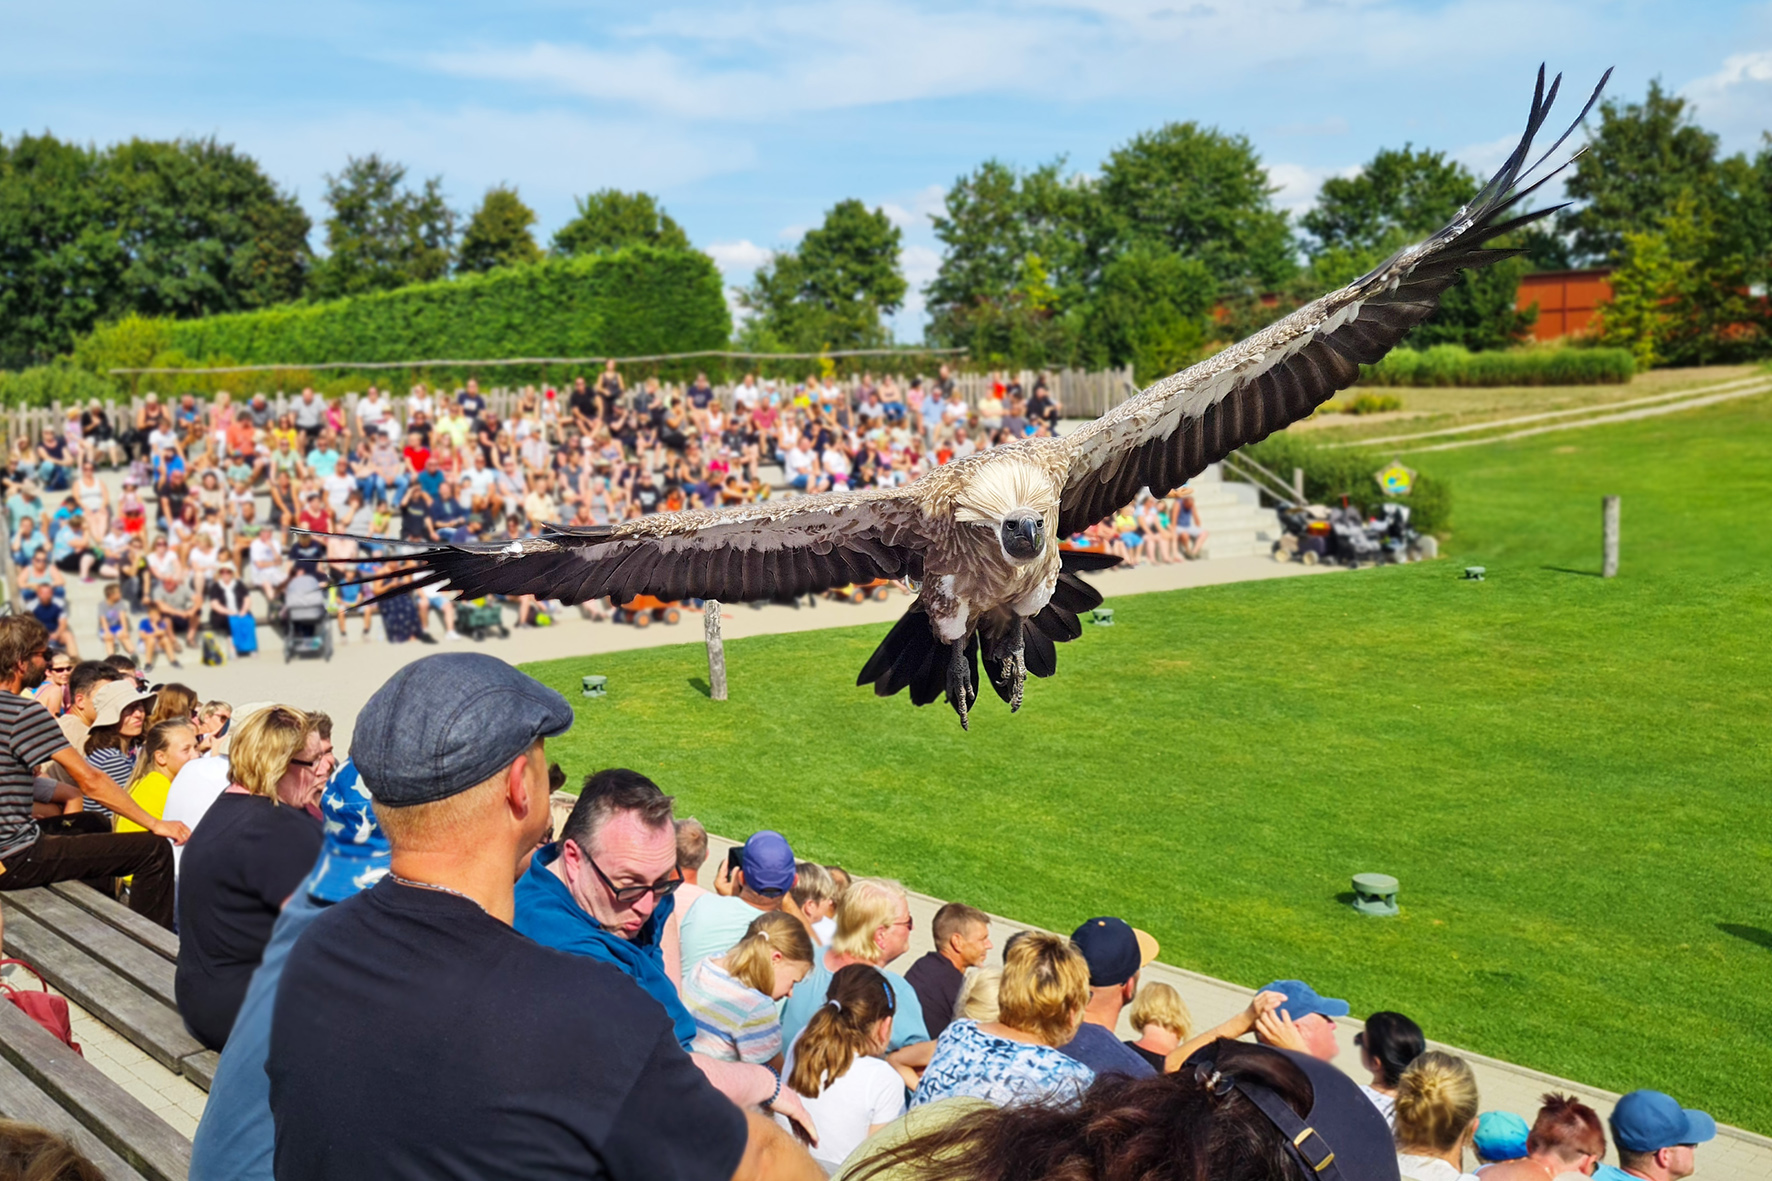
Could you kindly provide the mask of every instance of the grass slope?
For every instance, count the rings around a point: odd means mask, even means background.
[[[965,735],[949,709],[875,700],[852,681],[883,629],[859,628],[744,640],[727,646],[733,701],[712,704],[695,685],[707,672],[700,644],[544,663],[531,670],[575,699],[582,672],[609,674],[610,697],[582,705],[579,727],[556,745],[572,776],[609,764],[642,768],[717,832],[779,827],[801,852],[1061,930],[1094,913],[1117,912],[1154,932],[1167,961],[1247,984],[1299,975],[1364,1012],[1390,1007],[1413,1014],[1435,1038],[1619,1091],[1650,1084],[1746,1127],[1772,1133],[1772,989],[1772,827],[1765,794],[1772,765],[1772,600],[1765,506],[1772,502],[1772,397],[1646,421],[1432,456],[1459,496],[1451,562],[1116,599],[1116,623],[1061,649],[1057,678],[1035,684],[1019,717],[982,700]],[[1369,920],[1340,902],[1352,872],[1382,870],[1401,877],[1402,918]],[[1599,496],[1624,495],[1622,576],[1598,579]],[[1487,582],[1459,580],[1464,560],[1487,565]]]

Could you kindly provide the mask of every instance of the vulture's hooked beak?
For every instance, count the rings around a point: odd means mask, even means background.
[[[1044,546],[1044,521],[1040,516],[1030,515],[1006,519],[1001,526],[1000,537],[1005,552],[1012,560],[1024,562],[1039,556]]]

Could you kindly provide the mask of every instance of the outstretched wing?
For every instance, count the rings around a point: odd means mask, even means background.
[[[622,603],[641,593],[667,600],[694,598],[746,601],[804,594],[830,587],[905,576],[921,578],[924,541],[922,510],[904,491],[867,489],[712,509],[650,515],[616,525],[585,528],[550,526],[540,536],[513,542],[429,546],[401,557],[415,563],[401,583],[378,596],[445,584],[465,598],[529,594],[571,604],[610,595]],[[356,538],[361,542],[386,545],[388,539]]]
[[[1482,266],[1521,252],[1484,247],[1491,240],[1554,213],[1559,206],[1518,214],[1513,212],[1526,197],[1557,174],[1566,163],[1531,184],[1525,183],[1586,117],[1611,74],[1609,69],[1576,119],[1551,148],[1528,167],[1525,162],[1560,87],[1561,75],[1547,89],[1541,66],[1524,136],[1503,166],[1447,226],[1423,242],[1400,251],[1375,270],[1191,368],[1163,380],[1064,439],[1070,457],[1059,522],[1061,536],[1083,529],[1130,501],[1145,486],[1160,496],[1231,452],[1303,417],[1358,378],[1360,364],[1375,363],[1438,307],[1438,298],[1455,280],[1460,269]]]

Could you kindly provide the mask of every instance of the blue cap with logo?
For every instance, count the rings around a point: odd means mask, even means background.
[[[1259,991],[1282,993],[1286,999],[1280,1007],[1295,1021],[1312,1014],[1317,1014],[1329,1018],[1346,1016],[1350,1011],[1349,1003],[1341,999],[1322,997],[1308,984],[1299,980],[1279,980],[1266,985]]]
[[[752,835],[743,847],[741,862],[745,886],[757,892],[778,890],[785,892],[794,886],[796,875],[795,856],[786,838],[772,830],[762,830]]]
[[[1474,1141],[1475,1152],[1485,1161],[1492,1162],[1520,1159],[1527,1155],[1527,1141],[1530,1129],[1523,1117],[1512,1112],[1491,1110],[1480,1115]]]
[[[390,869],[390,846],[375,817],[370,794],[361,779],[354,762],[347,760],[334,775],[321,799],[324,835],[320,858],[308,881],[309,896],[324,903],[337,903],[377,883]]]
[[[1670,1096],[1654,1090],[1638,1090],[1623,1096],[1616,1105],[1610,1119],[1614,1141],[1622,1149],[1634,1152],[1649,1152],[1684,1144],[1695,1144],[1711,1140],[1716,1136],[1717,1125],[1711,1116],[1701,1111],[1683,1108]]]

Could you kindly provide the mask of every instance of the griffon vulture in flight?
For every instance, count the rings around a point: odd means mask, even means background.
[[[1055,673],[1055,644],[1080,636],[1079,615],[1103,601],[1075,572],[1115,564],[1112,557],[1061,550],[1058,543],[1130,502],[1142,487],[1162,496],[1230,453],[1302,418],[1359,377],[1359,365],[1377,362],[1430,314],[1459,272],[1520,253],[1485,245],[1556,210],[1516,211],[1524,199],[1558,172],[1526,184],[1593,107],[1606,77],[1564,135],[1529,167],[1524,164],[1558,91],[1560,76],[1547,89],[1541,66],[1525,133],[1502,167],[1446,227],[1359,278],[1217,354],[1163,380],[1065,437],[1020,440],[935,468],[908,485],[784,498],[719,509],[691,509],[587,528],[550,526],[538,537],[501,544],[439,545],[407,555],[419,564],[395,591],[444,584],[467,597],[529,594],[573,604],[599,597],[750,601],[798,595],[881,578],[909,578],[919,584],[917,599],[868,660],[857,681],[885,697],[906,688],[918,706],[944,693],[965,727],[977,693],[978,662],[1012,711],[1020,706],[1027,672],[1043,678]]]

